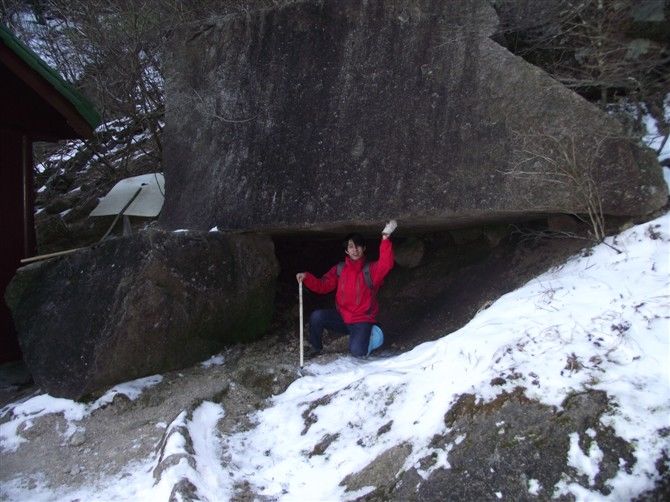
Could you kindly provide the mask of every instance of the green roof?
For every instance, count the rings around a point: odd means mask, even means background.
[[[86,98],[71,84],[65,80],[52,68],[47,64],[36,54],[29,48],[21,42],[2,24],[0,24],[0,38],[5,45],[17,56],[49,83],[66,99],[73,105],[78,112],[94,130],[100,122],[101,118],[91,102]]]

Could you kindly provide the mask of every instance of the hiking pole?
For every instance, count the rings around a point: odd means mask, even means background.
[[[302,369],[304,361],[303,360],[303,288],[302,281],[299,281],[299,326],[300,340],[299,344],[300,358],[300,368]]]

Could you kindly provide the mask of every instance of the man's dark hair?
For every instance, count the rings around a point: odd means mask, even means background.
[[[353,241],[356,246],[365,247],[365,240],[361,234],[357,233],[349,233],[345,238],[343,242],[343,248],[346,250],[348,246],[349,241]]]

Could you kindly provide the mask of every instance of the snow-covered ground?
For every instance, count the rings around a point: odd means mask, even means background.
[[[248,481],[254,492],[278,500],[345,500],[366,494],[374,487],[347,493],[340,482],[346,474],[358,472],[384,451],[403,442],[414,445],[403,469],[418,467],[418,460],[434,452],[438,461],[420,474],[427,476],[432,470],[449,466],[449,456],[444,450],[434,451],[430,438],[445,431],[444,416],[459,394],[473,393],[485,402],[522,384],[528,397],[558,407],[568,394],[589,389],[604,390],[614,404],[601,420],[632,445],[637,460],[630,473],[623,468],[608,484],[612,491],[609,497],[563,480],[554,487],[542,487],[550,493],[570,493],[582,500],[624,500],[653,487],[657,474],[655,462],[670,450],[670,437],[660,435],[658,430],[670,427],[670,214],[607,239],[611,246],[598,245],[589,256],[576,257],[499,299],[457,332],[396,357],[364,361],[346,356],[328,364],[313,363],[283,394],[273,397],[270,407],[255,413],[253,429],[221,438],[215,425],[227,412],[221,405],[206,401],[190,415],[184,412],[166,428],[187,431],[194,451],[187,452],[186,439],[179,433],[171,435],[161,454],[187,453],[195,463],[184,460],[165,470],[157,483],[151,473],[160,459],[155,455],[125,471],[133,474],[122,479],[103,479],[94,486],[55,489],[25,484],[21,477],[0,485],[0,497],[9,500],[168,500],[172,487],[182,478],[190,479],[200,495],[212,501],[229,499],[235,485]],[[134,399],[144,386],[156,383],[159,377],[115,388],[108,396],[88,406],[43,395],[5,407],[0,413],[13,418],[0,426],[0,450],[6,452],[20,447],[19,425],[49,411],[63,412],[71,427],[62,434],[71,434],[82,417],[120,391]],[[565,462],[594,480],[602,453],[595,441],[584,452],[575,433]],[[490,382],[512,368],[522,379],[500,386]],[[326,455],[309,455],[324,438],[329,438]],[[529,493],[538,492],[537,480],[529,480]],[[379,429],[393,420],[393,427],[380,437]],[[503,491],[491,495],[505,499]],[[222,364],[220,358],[206,364]]]

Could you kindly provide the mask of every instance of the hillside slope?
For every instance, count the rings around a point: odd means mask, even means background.
[[[7,405],[1,410],[0,441],[2,464],[0,495],[7,500],[168,500],[264,499],[268,500],[435,499],[546,499],[556,496],[578,500],[631,499],[643,494],[662,498],[668,492],[670,381],[670,214],[608,238],[609,246],[601,245],[538,277],[494,303],[457,332],[394,357],[360,360],[346,356],[317,359],[298,374],[295,338],[289,344],[276,335],[249,347],[238,347],[189,370],[119,386],[91,404],[80,404],[35,393]]]

